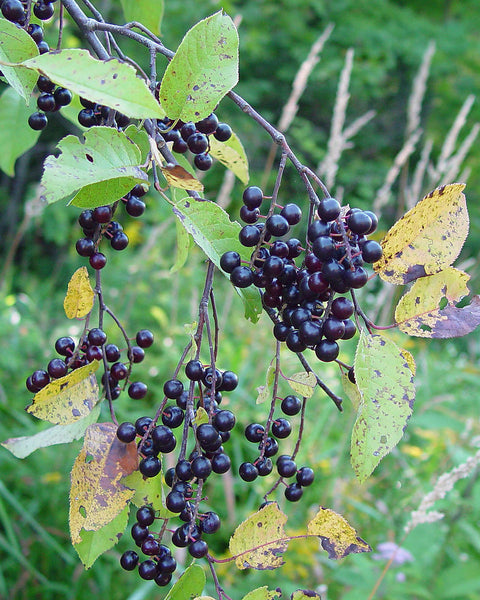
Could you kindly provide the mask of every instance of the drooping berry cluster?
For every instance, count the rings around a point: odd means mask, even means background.
[[[245,429],[245,437],[250,442],[258,444],[259,456],[254,461],[242,463],[239,468],[239,474],[242,479],[248,482],[254,481],[258,476],[263,477],[270,474],[273,469],[272,457],[278,453],[279,448],[278,439],[284,439],[290,436],[292,429],[290,421],[284,417],[277,417],[271,423],[267,422],[266,426],[256,423],[250,423]],[[292,501],[298,501],[303,493],[303,487],[311,485],[314,479],[314,472],[310,467],[305,466],[298,469],[294,458],[290,455],[279,455],[276,461],[276,466],[279,477],[283,479],[288,479],[296,476],[296,482],[286,484],[284,493],[287,500]],[[302,402],[297,396],[289,395],[281,400],[281,411],[288,416],[298,415],[302,408]]]
[[[83,126],[89,128],[93,126],[106,125],[113,125],[120,129],[128,126],[130,122],[130,118],[125,115],[106,106],[92,102],[84,98],[80,98],[80,102],[84,108],[78,113],[78,122]]]
[[[51,80],[44,76],[40,76],[37,81],[37,87],[40,93],[37,99],[37,107],[40,110],[31,114],[28,120],[29,126],[35,130],[42,130],[48,125],[48,116],[44,113],[54,113],[70,103],[72,99],[72,94],[68,89],[55,85]]]
[[[112,343],[107,343],[107,335],[101,328],[92,328],[83,332],[78,345],[71,336],[59,337],[55,343],[55,350],[62,358],[53,358],[48,364],[46,370],[39,369],[33,372],[26,380],[26,388],[33,393],[37,393],[53,380],[63,377],[69,373],[96,360],[102,361],[104,354],[109,367],[102,377],[102,382],[105,396],[107,397],[106,384],[108,379],[110,399],[114,400],[118,398],[122,390],[121,383],[125,389],[128,384],[128,395],[133,399],[143,398],[147,392],[147,386],[142,381],[131,381],[132,364],[141,362],[145,355],[144,349],[150,347],[154,341],[152,332],[146,329],[138,331],[135,339],[136,345],[129,344],[126,360],[122,361],[122,353],[118,346]]]
[[[296,204],[290,203],[282,207],[278,214],[271,210],[265,220],[261,221],[260,211],[264,197],[261,189],[252,185],[244,191],[240,216],[246,224],[240,231],[239,239],[243,246],[254,248],[248,265],[243,264],[237,251],[228,251],[222,255],[220,265],[235,286],[245,288],[253,284],[264,291],[262,297],[264,306],[275,321],[274,336],[294,352],[302,352],[308,348],[313,349],[320,360],[328,362],[336,359],[339,351],[338,340],[355,336],[356,326],[350,319],[354,313],[354,304],[345,296],[334,297],[363,287],[369,278],[363,263],[373,263],[380,259],[383,251],[379,243],[366,237],[376,230],[378,221],[374,213],[355,208],[343,210],[338,201],[331,197],[321,200],[316,209],[316,216],[308,227],[305,248],[297,238],[286,238],[292,227],[301,222],[302,212]]]
[[[174,378],[165,382],[163,388],[165,399],[161,415],[162,424],[157,424],[149,417],[140,417],[135,423],[125,422],[118,426],[117,437],[121,442],[130,443],[136,440],[140,458],[139,471],[146,478],[158,476],[162,471],[162,455],[172,453],[177,446],[177,440],[173,430],[183,425],[183,436],[193,432],[193,447],[188,454],[183,443],[175,465],[164,472],[165,482],[170,489],[165,499],[166,508],[177,515],[183,523],[172,529],[159,528],[162,533],[154,533],[148,529],[158,517],[151,506],[143,506],[137,513],[137,521],[132,529],[132,537],[147,559],[140,563],[138,553],[130,550],[123,554],[120,563],[125,570],[133,570],[138,566],[139,575],[144,579],[154,579],[159,586],[167,585],[177,565],[165,543],[166,531],[171,534],[171,543],[177,547],[187,547],[190,554],[196,558],[204,557],[208,552],[208,544],[201,536],[216,532],[220,526],[220,517],[213,511],[200,511],[203,485],[211,473],[224,474],[230,469],[231,462],[223,447],[228,440],[235,423],[235,417],[231,411],[218,408],[224,392],[234,391],[238,384],[238,377],[231,371],[222,371],[204,365],[198,360],[191,360],[185,364],[185,374],[190,383],[188,391],[180,379]],[[201,409],[208,418],[197,425],[194,420],[194,407]]]
[[[112,248],[118,251],[125,249],[129,242],[128,237],[119,222],[113,219],[118,203],[107,205],[85,210],[81,213],[78,220],[85,236],[76,241],[76,252],[83,257],[88,257],[91,267],[96,270],[100,270],[106,265],[107,259],[104,253],[99,251],[99,245],[104,237],[108,239]],[[135,217],[142,215],[145,209],[145,203],[141,199],[147,192],[146,188],[138,183],[122,200],[128,215]]]
[[[212,134],[215,139],[221,142],[227,141],[232,136],[232,131],[229,125],[225,123],[220,123],[215,113],[211,113],[210,115],[198,122],[187,122],[179,121],[175,122],[170,119],[166,118],[159,122],[158,126],[161,134],[166,142],[173,142],[172,151],[183,154],[189,150],[194,156],[194,164],[200,171],[206,171],[213,165],[213,159],[209,153],[210,149],[210,142],[209,138]]]

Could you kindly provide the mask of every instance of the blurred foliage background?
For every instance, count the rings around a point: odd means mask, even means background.
[[[401,169],[381,210],[381,235],[417,198],[408,198],[409,185],[427,139],[432,141],[431,159],[438,161],[446,136],[468,96],[480,93],[480,12],[476,0],[388,1],[318,0],[166,1],[162,33],[165,44],[174,50],[187,29],[221,7],[237,21],[241,43],[239,92],[272,123],[278,123],[295,76],[314,42],[331,22],[335,26],[312,72],[287,135],[291,145],[305,163],[314,168],[326,158],[339,79],[349,47],[354,49],[346,127],[371,109],[376,112],[341,154],[332,192],[351,205],[372,208],[394,160],[406,141],[407,109],[414,81],[430,41],[436,42],[421,107],[418,143]],[[472,600],[480,594],[480,489],[478,468],[437,505],[446,518],[432,525],[420,525],[402,542],[404,524],[440,475],[474,455],[480,444],[478,334],[447,341],[410,340],[398,332],[389,335],[413,353],[417,361],[417,397],[415,411],[402,443],[382,462],[366,485],[358,485],[349,464],[349,437],[355,413],[346,400],[343,414],[318,390],[309,404],[315,419],[309,419],[299,462],[315,467],[317,479],[298,505],[283,506],[289,515],[288,529],[294,534],[304,527],[306,514],[320,504],[340,511],[374,549],[374,554],[351,556],[338,564],[328,560],[316,541],[292,543],[282,569],[272,572],[239,572],[229,566],[220,571],[222,582],[235,600],[257,585],[281,586],[285,597],[298,587],[317,589],[325,600],[367,600],[387,560],[378,545],[394,541],[410,552],[403,564],[392,565],[375,598]],[[81,325],[67,321],[61,308],[68,278],[83,262],[73,248],[80,233],[77,208],[61,206],[39,207],[36,197],[43,159],[66,133],[79,133],[72,123],[58,114],[42,134],[38,144],[17,161],[14,178],[0,172],[0,252],[0,352],[0,439],[32,434],[45,427],[23,411],[30,398],[23,385],[26,377],[53,357],[56,337],[78,334]],[[86,573],[68,539],[69,471],[82,442],[39,450],[22,462],[0,448],[0,599],[59,598],[81,600],[92,597],[128,600],[164,597],[155,587],[120,569],[117,558],[131,545],[127,535]],[[132,242],[120,255],[110,252],[104,275],[106,300],[132,333],[144,327],[154,330],[156,342],[137,371],[151,390],[145,402],[119,398],[116,411],[122,421],[154,413],[163,381],[169,377],[187,340],[184,325],[195,320],[205,271],[202,253],[194,249],[180,273],[169,272],[175,258],[175,230],[170,209],[157,195],[148,194],[146,215],[137,221],[126,217],[121,220]],[[238,425],[229,447],[235,467],[253,456],[241,433],[244,426],[264,413],[254,402],[274,347],[267,319],[254,326],[244,321],[242,308],[229,283],[217,275],[216,292],[221,328],[219,364],[240,374],[240,386],[227,400],[237,415]],[[225,553],[232,528],[258,507],[265,482],[247,486],[238,482],[234,472],[208,491],[209,501],[225,522],[212,547],[217,555]],[[250,161],[251,183],[270,188],[275,172],[265,168],[272,143],[266,134],[226,98],[217,110],[220,117],[230,123],[243,142]],[[472,275],[472,290],[479,290],[480,208],[480,145],[473,142],[457,174],[468,175],[466,194],[471,220],[470,234],[458,263]],[[390,322],[395,292],[373,281],[361,302],[383,322]],[[307,198],[294,171],[287,169],[280,197],[307,207]],[[224,169],[218,164],[203,178],[208,198],[216,198],[224,182]],[[475,100],[453,147],[457,151],[480,119],[480,106]],[[241,199],[242,185],[238,181],[221,200],[236,219]],[[122,23],[120,2],[103,0],[97,4],[107,21]],[[147,69],[148,53],[127,40],[119,40],[123,50]],[[322,364],[320,376],[341,394],[338,368]],[[63,44],[74,47],[82,43],[75,28],[67,23]],[[343,345],[341,359],[351,364],[355,340]],[[47,29],[47,38],[54,47],[58,23],[54,17]],[[291,357],[285,356],[285,373],[299,369]],[[106,330],[113,342],[118,334],[111,323]],[[431,190],[427,175],[419,197]]]

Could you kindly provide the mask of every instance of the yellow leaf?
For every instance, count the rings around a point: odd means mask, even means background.
[[[56,424],[64,425],[72,423],[87,416],[99,401],[99,392],[95,372],[100,364],[96,360],[62,377],[52,381],[35,395],[31,404],[26,408],[27,412],[40,419]]]
[[[347,373],[342,373],[341,377],[341,381],[343,389],[346,395],[352,403],[354,409],[357,410],[359,406],[362,401],[362,397],[360,392],[356,384],[352,383],[349,379]]]
[[[94,293],[90,284],[86,267],[80,267],[73,275],[69,282],[66,296],[64,302],[64,308],[67,318],[71,319],[76,318],[81,318],[87,315],[92,310],[94,299]]]
[[[394,224],[382,241],[383,257],[374,264],[374,270],[386,281],[396,284],[405,284],[424,276],[436,273],[452,264],[459,254],[468,233],[469,221],[465,197],[462,191],[465,186],[462,182],[439,187],[426,196]]]
[[[170,186],[177,188],[202,192],[204,188],[203,184],[180,165],[168,165],[161,167],[162,172]]]
[[[81,540],[80,530],[97,531],[112,521],[125,507],[135,492],[127,488],[121,483],[121,479],[135,470],[138,464],[136,443],[132,442],[128,444],[121,443],[116,436],[116,426],[112,423],[99,423],[87,427],[83,447],[76,459],[71,474],[70,505],[69,521],[72,544],[79,544]]]
[[[288,517],[281,511],[276,503],[272,502],[252,515],[238,526],[230,539],[229,546],[230,552],[235,558],[235,563],[239,569],[254,568],[260,570],[277,568],[283,564],[282,555],[287,549],[289,539],[285,536],[284,527]]]
[[[244,596],[242,600],[271,600],[280,596],[281,596],[281,591],[277,590],[268,590],[268,586],[264,586],[259,588],[252,590]]]
[[[416,365],[415,360],[412,354],[408,351],[404,349],[400,349],[400,352],[402,356],[405,360],[413,375],[415,376],[416,372]]]
[[[357,532],[349,524],[343,516],[330,509],[321,507],[319,511],[311,521],[307,524],[307,531],[308,535],[320,536],[323,549],[327,551],[330,559],[336,559],[343,558],[351,553],[370,552],[371,548],[364,540],[357,536]]]
[[[480,313],[476,299],[469,305],[459,308],[455,304],[470,293],[467,283],[470,278],[469,275],[453,267],[449,267],[434,275],[419,279],[400,300],[395,310],[395,319],[402,331],[413,336],[433,338],[444,338],[459,337],[470,333],[480,322]]]
[[[311,590],[307,590],[297,589],[296,591],[291,594],[291,600],[307,600],[316,599],[321,600],[321,596],[315,592]]]
[[[209,417],[207,412],[204,408],[200,406],[196,411],[195,416],[195,422],[198,427],[200,424],[204,424],[209,422]]]
[[[317,383],[316,377],[313,372],[300,372],[296,373],[290,377],[286,378],[288,383],[293,390],[298,394],[307,398],[309,398],[312,396]]]
[[[210,136],[210,149],[209,153],[231,171],[241,180],[244,185],[248,184],[249,177],[248,168],[248,160],[243,146],[234,132],[227,142],[220,142],[213,137],[215,136]]]

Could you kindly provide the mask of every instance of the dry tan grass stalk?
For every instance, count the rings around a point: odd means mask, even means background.
[[[329,24],[320,36],[314,43],[311,48],[307,57],[301,65],[295,77],[292,87],[292,91],[286,103],[283,108],[282,113],[277,128],[284,132],[288,129],[296,115],[298,110],[298,102],[306,87],[308,79],[314,68],[320,59],[319,56],[327,40],[331,34],[334,28],[334,24]]]
[[[404,143],[403,147],[395,157],[394,162],[388,172],[384,183],[377,193],[374,203],[374,210],[378,211],[382,207],[387,204],[390,196],[392,186],[399,174],[401,169],[406,163],[408,159],[414,151],[423,130],[418,129],[411,134]]]
[[[376,111],[370,110],[364,114],[353,121],[343,132],[344,146],[347,147],[347,141],[356,135],[360,129],[364,127],[376,114]],[[352,144],[350,147],[354,145]]]
[[[475,123],[470,132],[460,146],[459,150],[457,152],[447,163],[448,169],[438,184],[450,183],[455,180],[458,174],[468,152],[478,135],[480,128],[480,123]]]
[[[433,140],[428,139],[423,147],[420,158],[415,168],[412,179],[409,192],[406,196],[406,208],[409,209],[413,207],[423,196],[422,192],[425,175],[433,146]]]
[[[226,168],[223,179],[222,184],[217,195],[216,203],[223,208],[227,208],[231,202],[231,193],[233,189],[235,181],[235,176],[233,172]]]
[[[449,131],[445,138],[436,167],[436,179],[440,178],[443,172],[444,174],[448,167],[448,161],[454,151],[458,136],[461,130],[466,123],[466,119],[475,100],[475,96],[469,95],[462,106]]]
[[[351,48],[346,51],[345,63],[340,76],[337,92],[333,115],[331,129],[326,156],[317,169],[318,174],[324,177],[327,187],[332,187],[335,181],[336,174],[338,170],[338,162],[343,150],[344,139],[342,134],[342,130],[345,122],[346,111],[350,95],[348,91],[351,73],[353,64],[354,50]]]
[[[405,137],[407,138],[420,126],[421,118],[421,110],[424,97],[432,59],[435,52],[435,43],[431,41],[424,53],[421,64],[413,83],[412,90],[409,98],[407,112],[407,124]]]
[[[444,514],[437,511],[430,511],[436,501],[444,498],[447,493],[452,490],[456,482],[461,479],[469,476],[480,463],[480,449],[474,456],[470,457],[462,464],[448,472],[441,475],[437,480],[431,492],[425,495],[422,499],[417,510],[413,511],[410,516],[410,520],[405,527],[405,533],[407,534],[415,528],[418,524],[433,522],[443,518]]]

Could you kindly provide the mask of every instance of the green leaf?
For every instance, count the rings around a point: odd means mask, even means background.
[[[160,475],[152,478],[144,478],[139,471],[135,471],[122,480],[122,484],[135,492],[131,500],[138,508],[149,503],[156,511],[159,518],[170,518],[175,515],[165,507],[165,501],[164,484]]]
[[[13,88],[9,87],[3,93],[0,97],[0,147],[2,150],[0,153],[0,169],[4,171],[9,177],[14,177],[14,166],[17,159],[19,157],[29,149],[35,145],[41,132],[32,130],[28,124],[28,119],[32,111],[27,108],[24,101]]]
[[[444,270],[431,276],[418,279],[411,288],[400,300],[395,311],[395,319],[401,331],[413,336],[433,338],[448,338],[464,336],[473,331],[480,323],[480,296],[474,296],[470,304],[460,308],[456,305],[470,293],[467,283],[471,279],[469,275],[453,267],[449,267]]]
[[[252,590],[244,596],[242,600],[271,600],[281,596],[281,591],[277,590],[268,590],[268,586],[265,586]]]
[[[172,587],[165,598],[165,600],[189,600],[201,594],[206,583],[206,579],[204,571],[202,567],[196,564],[191,564],[184,572],[178,580]]]
[[[241,142],[234,132],[227,142],[219,142],[214,136],[210,136],[210,155],[215,158],[231,171],[241,180],[244,185],[248,185],[249,177],[248,159]]]
[[[362,332],[357,348],[354,366],[357,385],[362,398],[353,430],[351,442],[351,462],[358,479],[362,482],[369,476],[384,456],[394,448],[401,438],[412,411],[415,394],[413,376],[405,357],[393,341],[378,335],[366,335]]]
[[[256,391],[258,392],[258,396],[255,404],[260,404],[266,401],[271,398],[274,380],[275,380],[275,374],[276,368],[274,364],[274,359],[272,359],[268,367],[266,374],[266,381],[265,385],[259,386]]]
[[[31,94],[38,78],[36,74],[22,67],[17,67],[7,66],[3,63],[20,63],[30,58],[38,55],[38,50],[37,46],[31,37],[25,30],[18,27],[13,23],[0,17],[0,58],[1,70],[5,78],[18,94],[23,97],[27,104],[29,104]]]
[[[64,425],[56,425],[31,436],[26,436],[8,439],[0,445],[8,449],[14,456],[21,459],[25,458],[37,449],[59,444],[66,443],[82,438],[87,427],[97,421],[100,411],[100,405],[96,405],[87,416],[72,423]]]
[[[298,589],[292,593],[290,599],[291,600],[312,600],[316,599],[321,600],[321,596],[312,590],[306,590]]]
[[[170,271],[172,274],[180,270],[185,264],[188,257],[188,254],[191,242],[191,237],[181,223],[176,219],[175,223],[176,227],[176,236],[177,234],[176,249],[175,262]]]
[[[80,532],[81,542],[73,545],[86,569],[90,568],[99,556],[116,545],[122,536],[127,525],[129,510],[128,504],[115,518],[102,528],[96,531],[88,531],[83,528]]]
[[[147,134],[144,129],[139,129],[135,124],[130,124],[124,131],[125,135],[138,147],[141,152],[141,160],[142,164],[146,161],[146,157],[150,151],[149,139]]]
[[[347,373],[341,373],[341,381],[343,389],[346,395],[352,403],[354,410],[358,410],[360,404],[362,399],[360,392],[356,384],[352,383],[349,379]]]
[[[153,34],[160,34],[161,24],[164,11],[164,0],[121,0],[121,3],[124,15],[127,22],[135,21],[140,23],[150,30]]]
[[[365,541],[358,536],[356,531],[346,520],[343,516],[328,508],[320,507],[319,511],[307,525],[307,534],[321,537],[321,545],[328,553],[330,559],[341,559],[352,553],[370,552],[371,548]]]
[[[95,103],[105,105],[130,117],[142,119],[151,118],[162,118],[166,115],[143,80],[137,77],[135,69],[127,63],[122,63],[116,59],[104,61],[93,58],[88,51],[79,49],[67,49],[43,54],[35,58],[23,61],[23,65],[47,77],[57,84],[67,88],[72,92]]]
[[[45,161],[41,183],[43,187],[43,198],[49,203],[73,197],[70,203],[83,208],[91,208],[112,203],[122,197],[137,183],[144,183],[148,177],[139,166],[141,160],[139,148],[122,132],[110,127],[93,127],[85,132],[83,140],[71,135],[62,139],[57,146],[61,153],[59,157],[49,156]]]
[[[313,395],[317,382],[316,375],[312,372],[308,372],[303,371],[303,372],[296,373],[290,377],[286,377],[287,382],[294,392],[309,399]]]
[[[284,562],[282,558],[283,553],[287,550],[289,538],[287,538],[284,529],[287,518],[274,501],[252,515],[238,526],[230,539],[229,546],[230,552],[235,558],[235,563],[238,569],[252,568],[260,570],[279,568]]]
[[[162,106],[169,118],[187,121],[198,121],[209,115],[221,100],[238,82],[238,35],[233,21],[220,11],[197,23],[184,37],[173,59],[168,65],[161,83],[160,98]]]
[[[462,191],[465,187],[461,182],[440,187],[427,195],[398,221],[393,226],[382,241],[383,257],[374,264],[374,270],[386,281],[396,284],[405,284],[421,277],[439,272],[452,264],[459,254],[467,236],[469,228],[469,220],[465,197]]]
[[[51,381],[48,385],[35,394],[31,404],[25,410],[39,419],[60,425],[65,425],[76,422],[88,415],[99,401],[99,392],[95,372],[100,364],[97,360],[81,367],[62,377]]]
[[[202,200],[198,200],[188,197],[175,202],[173,211],[187,231],[191,234],[196,244],[201,247],[210,260],[220,269],[220,258],[223,253],[229,250],[237,251],[241,255],[242,259],[248,261],[250,257],[245,248],[239,243],[238,236],[240,225],[236,222],[231,222],[227,213],[219,206],[213,202]],[[245,311],[245,317],[256,323],[262,311],[260,296],[258,290],[252,286],[250,288],[240,289],[236,288],[244,303]]]

